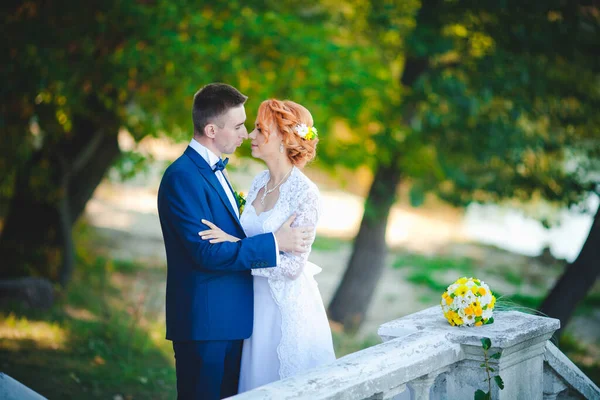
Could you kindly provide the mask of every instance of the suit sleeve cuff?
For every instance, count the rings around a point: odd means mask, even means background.
[[[275,244],[276,260],[276,265],[279,265],[280,263],[280,254],[278,244],[274,232],[273,234],[273,239]]]

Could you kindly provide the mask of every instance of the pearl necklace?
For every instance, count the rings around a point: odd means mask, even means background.
[[[271,193],[279,187],[291,173],[293,169],[293,166],[288,173],[272,188],[268,190],[267,189],[268,184],[270,180],[270,179],[265,183],[264,187],[264,191],[260,201],[263,206],[264,202],[267,195]]]

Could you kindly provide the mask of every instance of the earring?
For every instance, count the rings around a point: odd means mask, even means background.
[[[284,147],[283,143],[280,143],[280,145],[279,149],[280,153],[283,153],[284,151]]]

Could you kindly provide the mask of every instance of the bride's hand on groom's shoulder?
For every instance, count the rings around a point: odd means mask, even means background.
[[[314,227],[310,226],[298,227],[291,227],[291,225],[294,221],[297,215],[293,214],[275,233],[275,238],[280,251],[291,253],[304,253],[308,252],[314,239]]]
[[[208,240],[212,244],[224,242],[236,242],[241,239],[226,233],[217,226],[211,222],[203,219],[200,221],[205,225],[207,225],[210,229],[202,231],[198,233],[200,237],[204,240]]]

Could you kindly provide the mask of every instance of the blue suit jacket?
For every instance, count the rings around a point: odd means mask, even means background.
[[[174,341],[205,340],[231,340],[247,338],[251,335],[253,326],[253,284],[250,269],[276,266],[277,257],[274,237],[270,233],[246,238],[239,221],[221,185],[208,163],[192,148],[188,147],[182,156],[168,167],[161,181],[158,196],[158,209],[167,255],[166,320],[166,339]],[[226,232],[243,240],[234,243],[228,242],[213,244],[201,239],[198,232],[209,228],[201,223],[201,219],[209,220]]]

